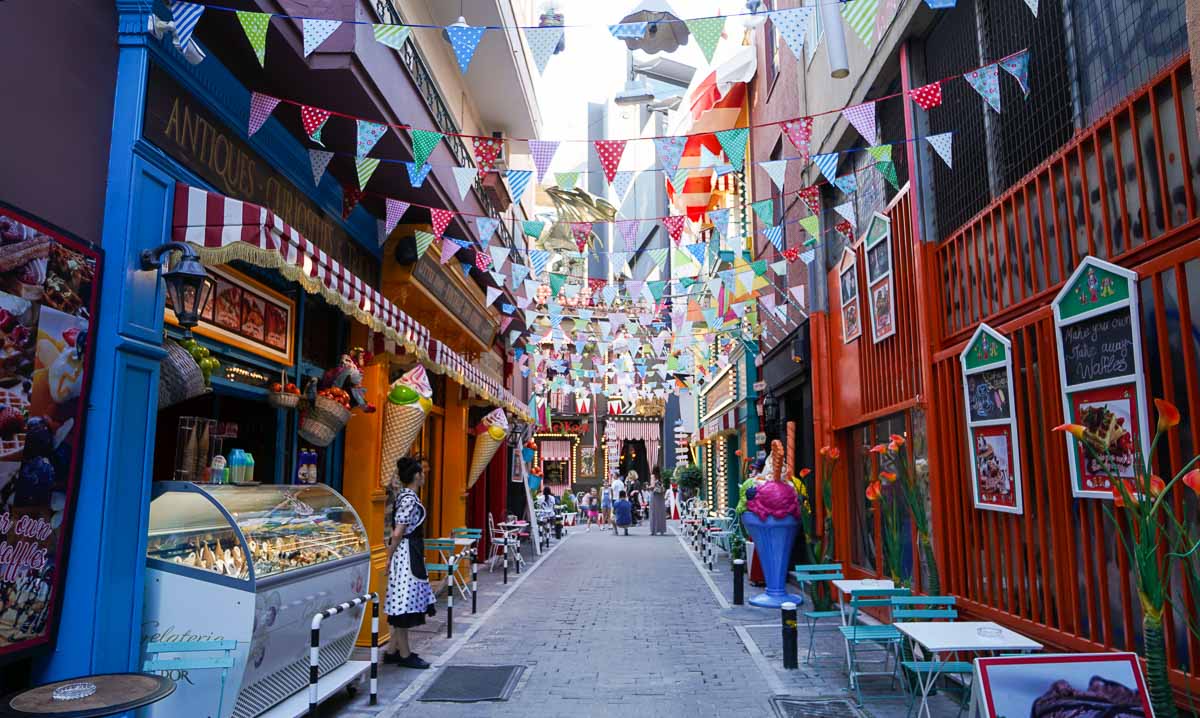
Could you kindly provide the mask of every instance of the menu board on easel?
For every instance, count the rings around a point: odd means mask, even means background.
[[[890,219],[882,214],[876,213],[872,216],[865,240],[865,252],[867,267],[868,305],[872,331],[873,342],[877,343],[894,335],[896,331]]]
[[[1090,256],[1082,261],[1053,302],[1064,416],[1068,422],[1084,426],[1082,440],[1068,435],[1073,496],[1112,499],[1112,477],[1133,479],[1137,453],[1149,446],[1149,433],[1144,410],[1146,406],[1137,291],[1137,275],[1133,272]]]
[[[855,253],[852,249],[846,248],[843,253],[843,257],[839,267],[839,278],[842,325],[844,343],[848,344],[861,336],[861,319],[859,311],[858,292],[858,282]]]
[[[1013,389],[1011,341],[985,324],[981,324],[960,356],[963,373],[964,403],[972,472],[974,504],[976,508],[1019,514],[1023,512],[1019,449],[1013,405]]]

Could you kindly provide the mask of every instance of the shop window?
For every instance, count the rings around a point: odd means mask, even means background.
[[[290,445],[279,445],[278,411],[258,398],[246,398],[210,393],[165,408],[159,412],[157,420],[153,475],[155,480],[206,481],[202,470],[210,466],[213,455],[219,454],[229,458],[230,452],[238,448],[253,455],[254,462],[253,481],[268,484],[276,482],[278,462],[291,453]],[[320,483],[328,483],[329,476],[318,476]],[[285,476],[283,481],[290,482],[293,477]]]
[[[866,427],[856,427],[851,433],[847,454],[848,458],[849,486],[849,503],[850,525],[852,533],[852,563],[873,573],[877,564],[876,557],[875,528],[874,516],[870,502],[865,498],[865,491],[873,475],[870,458]]]
[[[317,298],[305,297],[303,321],[304,321],[301,345],[301,355],[304,361],[324,369],[336,366],[339,357],[347,347],[343,347],[341,343],[343,316],[339,311]]]

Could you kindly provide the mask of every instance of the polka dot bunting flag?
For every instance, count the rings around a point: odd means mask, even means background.
[[[300,109],[303,128],[305,132],[311,139],[319,144],[323,145],[320,135],[323,126],[330,116],[330,111],[323,109],[302,104]]]
[[[493,137],[472,137],[472,143],[478,169],[481,174],[496,168],[496,162],[503,148],[501,139]]]
[[[303,27],[303,54],[306,58],[319,47],[342,23],[336,20],[306,18],[302,21]]]
[[[270,15],[265,13],[242,11],[237,11],[236,15],[250,43],[261,66],[265,67],[266,36],[270,20]]]
[[[927,111],[942,104],[942,95],[940,82],[935,82],[910,90],[910,96],[916,104]]]
[[[626,145],[626,140],[598,140],[593,143],[607,181],[612,183]]]
[[[788,138],[796,149],[807,156],[809,152],[809,148],[812,134],[813,120],[811,117],[803,117],[792,120],[789,120],[782,123],[783,130]]]
[[[565,31],[563,27],[539,27],[537,28],[525,28],[524,33],[539,72],[543,74],[549,60],[563,37]]]
[[[479,42],[487,28],[461,25],[452,25],[445,28],[446,33],[449,38],[461,72],[466,74]]]
[[[998,65],[994,63],[962,75],[974,89],[984,98],[994,111],[999,113],[1001,109],[1001,100],[999,92]]]
[[[681,238],[684,227],[685,216],[681,215],[671,216],[662,218],[663,223],[667,229],[671,240],[678,244]]]
[[[430,209],[431,217],[431,221],[434,231],[435,236],[442,237],[445,230],[449,225],[453,217],[454,212],[447,210],[434,208]]]
[[[440,132],[418,129],[411,129],[410,133],[414,158],[414,163],[418,165],[424,164],[443,136]]]
[[[724,30],[726,18],[721,16],[686,20],[685,24],[692,36],[697,42],[706,60],[711,63],[717,46]]]

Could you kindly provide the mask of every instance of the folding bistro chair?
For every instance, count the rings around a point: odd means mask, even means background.
[[[944,620],[952,623],[957,618],[956,601],[954,596],[897,596],[892,598],[891,614],[893,622]],[[931,685],[941,675],[967,676],[964,686],[969,687],[969,681],[973,674],[973,663],[964,661],[919,660],[919,647],[911,641],[914,660],[903,660],[900,667],[907,673],[911,673],[924,685]],[[906,716],[911,714],[917,700],[917,692],[911,689],[907,681],[902,681],[909,696]],[[959,716],[965,707],[965,698],[970,694],[964,689],[959,702]]]
[[[902,633],[890,623],[891,601],[893,597],[910,595],[908,588],[863,588],[851,592],[849,624],[838,626],[846,644],[850,688],[855,691],[858,705],[863,703],[859,677],[864,676],[891,676],[894,685],[899,662],[898,649],[902,640]],[[859,653],[884,653],[882,662],[885,669],[890,662],[892,670],[874,671],[862,670]],[[889,614],[889,623],[875,625],[859,623],[860,615],[867,608],[882,608]]]
[[[803,564],[794,566],[794,575],[797,583],[804,587],[809,587],[810,597],[815,591],[816,586],[822,583],[843,579],[842,566],[839,562],[830,564]],[[837,607],[830,610],[806,610],[802,612],[809,631],[809,645],[805,663],[811,662],[815,644],[815,636],[819,621],[830,619],[841,619],[841,611]],[[837,626],[829,626],[831,631]],[[833,594],[830,585],[831,599]]]
[[[733,509],[727,509],[724,515],[708,518],[707,523],[707,538],[711,545],[717,549],[713,554],[714,558],[718,551],[731,554],[731,538],[734,532],[737,520],[736,513]]]
[[[226,680],[235,660],[232,654],[239,642],[233,640],[214,640],[210,641],[169,642],[147,642],[144,651],[146,657],[142,665],[142,671],[172,674],[176,671],[187,671],[217,669],[221,670],[217,709],[214,715],[223,715],[223,699]],[[184,654],[178,657],[162,658],[162,654]],[[210,654],[224,654],[219,656]]]
[[[492,513],[488,512],[488,521],[489,547],[487,561],[489,568],[489,572],[493,571],[496,563],[500,558],[504,549],[508,544],[508,533],[498,528],[495,523]]]
[[[427,562],[425,566],[428,573],[432,579],[434,574],[444,574],[446,578],[446,587],[448,591],[458,587],[461,595],[466,596],[456,579],[456,573],[459,556],[456,552],[456,545],[452,539],[426,539],[424,543],[426,552],[437,552],[439,562]]]

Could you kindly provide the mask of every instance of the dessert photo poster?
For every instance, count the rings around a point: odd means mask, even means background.
[[[59,611],[71,517],[77,486],[92,349],[90,334],[96,316],[101,264],[99,251],[14,209],[0,205],[0,663],[52,641]]]
[[[977,659],[973,701],[985,718],[1020,718],[1026,716],[1078,715],[1081,708],[1086,708],[1086,713],[1120,718],[1149,717],[1153,715],[1139,661],[1134,653],[1097,653],[1093,654],[1050,654]]]
[[[1070,393],[1072,422],[1084,426],[1084,436],[1077,444],[1077,453],[1075,459],[1078,463],[1079,489],[1086,491],[1110,491],[1112,486],[1110,477],[1133,478],[1139,432],[1140,428],[1136,385],[1128,383]]]

